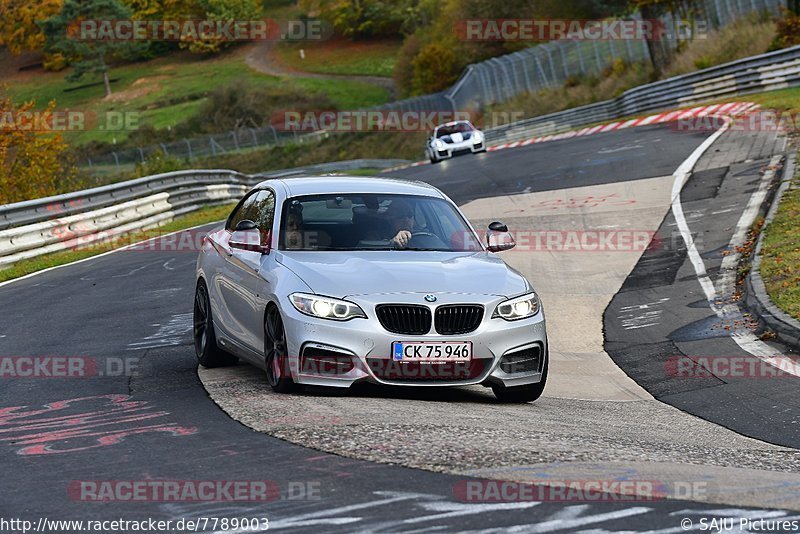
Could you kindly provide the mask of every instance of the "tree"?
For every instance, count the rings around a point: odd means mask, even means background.
[[[4,45],[14,54],[19,54],[23,52],[41,50],[46,38],[37,22],[45,19],[59,12],[62,5],[62,0],[40,0],[35,2],[28,0],[0,0],[0,44]]]
[[[74,36],[71,32],[75,23],[84,20],[97,20],[110,21],[131,19],[132,13],[130,9],[116,0],[65,0],[60,13],[40,23],[46,38],[45,52],[62,54],[72,65],[73,69],[66,79],[70,81],[77,81],[87,74],[102,74],[106,96],[112,94],[109,75],[109,63],[115,59],[129,59],[144,51],[145,43],[139,41],[110,39],[106,40],[81,39],[79,34]]]
[[[59,132],[44,131],[34,125],[28,114],[33,112],[35,104],[31,101],[18,106],[8,97],[0,93],[0,204],[9,203],[56,194],[72,186],[76,176],[75,169],[68,158],[68,146]],[[51,102],[46,111],[38,114],[53,112],[56,102]]]
[[[260,7],[257,0],[198,0],[193,4],[192,9],[203,14],[205,20],[226,21],[238,21],[254,20],[260,18]],[[181,48],[187,48],[194,53],[216,53],[224,46],[230,44],[218,36],[204,39],[200,38],[181,42]]]
[[[631,0],[631,7],[639,10],[643,20],[656,20],[667,14],[671,15],[673,20],[680,20],[693,22],[695,13],[703,9],[698,0]],[[674,51],[679,43],[670,44],[669,39],[678,39],[680,35],[664,36],[657,31],[647,37],[646,42],[653,67],[656,76],[660,76],[673,59]]]

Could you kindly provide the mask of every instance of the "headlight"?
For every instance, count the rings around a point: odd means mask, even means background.
[[[353,318],[366,318],[365,314],[359,306],[353,303],[341,300],[313,295],[298,293],[290,294],[290,299],[295,308],[302,313],[315,317],[340,321],[346,321]]]
[[[473,143],[475,144],[483,142],[483,134],[479,131],[475,131],[472,137]]]
[[[433,142],[433,146],[438,149],[441,149],[445,147],[444,142],[438,139],[437,139]]]
[[[540,308],[540,302],[536,293],[530,293],[499,304],[492,316],[492,318],[498,317],[510,321],[531,317],[537,314]]]

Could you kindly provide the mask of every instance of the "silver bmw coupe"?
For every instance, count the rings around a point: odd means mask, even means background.
[[[276,392],[288,392],[298,385],[347,387],[362,381],[399,386],[458,386],[480,384],[491,387],[497,398],[506,402],[530,402],[540,397],[546,384],[549,356],[544,310],[530,282],[495,254],[515,246],[506,225],[494,221],[480,237],[449,197],[427,183],[375,178],[326,176],[271,179],[256,186],[237,204],[223,227],[207,234],[197,262],[193,333],[198,361],[206,368],[233,364],[240,358],[265,370],[268,383]]]

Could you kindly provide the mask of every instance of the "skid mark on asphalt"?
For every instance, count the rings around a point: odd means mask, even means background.
[[[170,412],[158,410],[147,401],[131,401],[131,396],[111,394],[62,400],[47,404],[39,409],[31,409],[27,406],[0,407],[0,440],[20,447],[16,452],[21,455],[29,456],[78,452],[116,444],[133,435],[155,432],[168,433],[174,436],[184,436],[196,433],[197,428],[180,426],[175,423],[160,423],[150,424],[152,420],[169,416]]]
[[[157,324],[151,325],[158,328],[155,334],[145,337],[143,341],[130,343],[127,350],[138,350],[180,345],[188,342],[187,335],[192,331],[193,325],[193,313],[174,314],[166,324]]]

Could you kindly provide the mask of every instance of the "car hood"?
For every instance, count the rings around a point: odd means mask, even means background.
[[[295,273],[317,294],[340,298],[359,295],[396,293],[469,293],[511,297],[530,291],[530,285],[521,274],[507,265],[498,257],[486,252],[369,251],[327,252],[280,252],[276,260]]]

